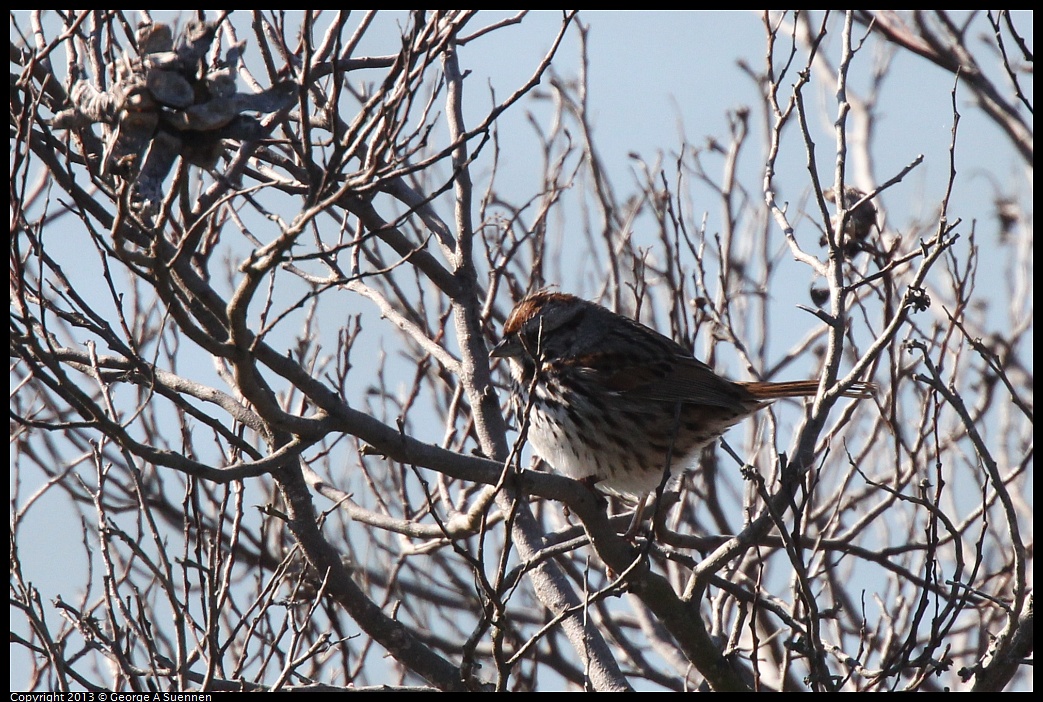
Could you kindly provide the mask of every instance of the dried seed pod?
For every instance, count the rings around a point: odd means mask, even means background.
[[[173,34],[170,26],[164,23],[147,24],[143,23],[138,26],[136,36],[139,54],[142,55],[173,51]]]
[[[222,98],[226,98],[235,95],[236,91],[235,79],[230,68],[226,68],[208,73],[204,78],[203,82],[209,99]]]
[[[206,72],[204,61],[216,35],[217,24],[191,20],[176,39],[169,25],[158,23],[139,24],[136,35],[138,56],[124,55],[115,58],[115,80],[110,90],[100,91],[89,81],[77,80],[70,90],[71,107],[56,114],[50,125],[62,129],[83,129],[97,123],[116,125],[106,143],[102,159],[102,175],[111,173],[136,182],[136,196],[153,201],[162,198],[164,180],[180,155],[190,164],[211,169],[225,150],[224,139],[258,140],[267,133],[259,120],[243,112],[272,113],[292,106],[296,93],[296,84],[285,80],[259,93],[238,93],[232,66],[240,61],[244,44],[238,43],[229,48],[225,62]]]
[[[136,182],[138,192],[142,199],[151,202],[160,202],[163,198],[163,183],[183,149],[183,140],[179,135],[171,133],[163,129],[158,129],[144,156],[144,161]]]
[[[217,27],[214,23],[202,22],[192,20],[186,24],[178,40],[175,51],[178,55],[183,67],[190,72],[195,72],[211,45],[216,34]]]
[[[188,81],[180,74],[173,71],[158,69],[149,70],[146,80],[147,88],[155,99],[160,103],[168,107],[177,108],[186,108],[192,105],[195,100],[195,91]]]

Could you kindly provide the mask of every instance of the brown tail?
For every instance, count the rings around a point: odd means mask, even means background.
[[[750,394],[759,399],[767,400],[790,397],[814,396],[818,393],[819,380],[806,380],[804,381],[776,382],[754,382],[740,383]],[[866,382],[856,382],[848,390],[843,393],[844,397],[859,399],[873,398],[877,389],[874,384]]]

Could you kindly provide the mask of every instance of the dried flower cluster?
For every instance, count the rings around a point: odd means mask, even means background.
[[[242,44],[233,45],[215,67],[208,67],[204,59],[215,39],[216,23],[189,21],[176,40],[169,25],[157,23],[139,25],[137,36],[139,58],[125,55],[116,60],[116,81],[109,90],[100,90],[85,78],[76,81],[70,93],[72,106],[54,117],[52,127],[67,129],[86,128],[97,122],[115,126],[107,141],[101,165],[101,174],[112,173],[135,182],[138,198],[155,202],[162,198],[162,183],[179,156],[199,168],[213,168],[224,149],[223,139],[256,140],[268,133],[258,118],[243,112],[273,113],[291,106],[295,93],[293,82],[285,80],[258,94],[237,92],[233,68],[240,58]]]

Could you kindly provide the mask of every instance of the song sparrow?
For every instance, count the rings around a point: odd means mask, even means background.
[[[594,303],[567,294],[540,291],[519,301],[505,322],[503,339],[492,349],[490,356],[507,359],[515,384],[514,402],[520,419],[528,410],[528,437],[537,455],[557,470],[608,493],[641,499],[657,488],[668,469],[675,478],[695,459],[697,452],[733,425],[778,398],[816,395],[818,380],[787,382],[733,382],[718,375],[674,341],[641,324]],[[870,396],[872,385],[862,382],[845,394],[857,398]]]

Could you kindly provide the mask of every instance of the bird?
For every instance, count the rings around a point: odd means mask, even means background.
[[[867,194],[863,191],[853,187],[844,187],[843,207],[849,211],[843,229],[840,228],[840,220],[835,216],[831,221],[839,248],[845,256],[850,258],[860,251],[875,252],[876,248],[869,238],[872,231],[877,225],[877,210],[872,201],[868,200],[855,207]],[[824,199],[831,203],[837,204],[837,187],[826,189]],[[824,233],[820,239],[820,246],[827,246],[827,238]]]
[[[505,320],[502,337],[489,353],[492,359],[506,359],[513,382],[512,400],[518,421],[527,423],[527,437],[536,455],[557,471],[605,493],[642,502],[662,484],[670,485],[695,461],[699,451],[722,435],[727,429],[779,398],[816,396],[820,383],[815,379],[787,382],[738,382],[723,378],[674,340],[634,320],[574,295],[541,289],[519,300]],[[874,385],[857,381],[843,396],[859,399],[873,396]]]

